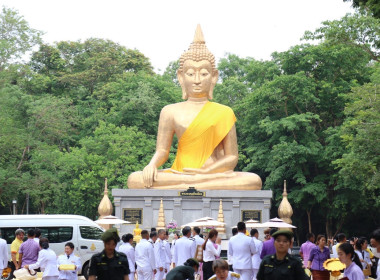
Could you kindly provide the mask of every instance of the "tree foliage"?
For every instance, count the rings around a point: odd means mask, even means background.
[[[10,63],[16,59],[21,58],[24,53],[31,50],[33,46],[41,42],[41,32],[34,29],[30,27],[26,20],[16,11],[12,9],[7,8],[3,5],[0,15],[0,71],[4,70]]]
[[[306,41],[285,51],[273,53],[269,61],[260,61],[229,54],[219,61],[220,82],[215,86],[214,101],[233,107],[237,118],[239,153],[238,170],[258,173],[264,181],[264,188],[274,190],[274,212],[281,199],[283,179],[288,181],[289,199],[296,214],[293,218],[300,234],[309,230],[328,233],[329,237],[342,230],[358,235],[367,233],[372,225],[379,226],[379,149],[380,114],[378,90],[380,80],[379,61],[379,20],[364,13],[356,13],[335,21],[326,21],[315,32],[307,31],[302,39]],[[103,194],[104,178],[108,178],[110,188],[126,188],[126,181],[131,172],[143,169],[153,155],[160,111],[165,105],[181,101],[181,93],[176,74],[180,62],[171,62],[163,75],[154,74],[148,58],[137,50],[132,50],[108,40],[93,38],[82,41],[63,41],[50,45],[43,42],[32,55],[29,63],[15,64],[12,59],[21,56],[39,41],[38,32],[30,28],[17,12],[3,8],[2,21],[7,13],[21,29],[12,35],[16,38],[22,35],[26,43],[17,49],[10,42],[0,41],[6,53],[13,53],[3,62],[0,77],[0,213],[11,213],[11,199],[19,200],[18,212],[25,212],[25,194],[29,195],[31,203],[30,213],[74,213],[96,218],[98,204]],[[177,148],[174,143],[166,167],[172,163]],[[369,226],[351,226],[362,220],[368,222]]]

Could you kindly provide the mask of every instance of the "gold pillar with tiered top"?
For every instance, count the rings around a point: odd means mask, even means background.
[[[293,213],[292,207],[289,202],[287,198],[288,194],[287,193],[286,184],[286,180],[284,180],[284,188],[283,195],[282,193],[283,198],[279,206],[278,211],[278,215],[280,219],[289,224],[292,224],[291,215],[292,217]]]
[[[158,220],[156,228],[157,230],[161,229],[165,229],[166,228],[165,225],[165,218],[163,204],[163,199],[161,198],[159,211],[158,216]]]
[[[220,222],[224,223],[224,215],[223,210],[222,199],[220,199],[218,215],[217,221]],[[226,230],[224,225],[220,227],[217,227],[216,230],[218,231],[218,235],[223,239],[226,238]]]
[[[98,207],[99,219],[101,219],[107,216],[112,215],[113,211],[113,207],[111,202],[108,196],[108,189],[107,182],[107,178],[105,178],[105,185],[104,194],[102,199]],[[99,225],[105,229],[109,229],[113,226],[111,225]]]

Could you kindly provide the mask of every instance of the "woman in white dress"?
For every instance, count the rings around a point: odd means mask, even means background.
[[[123,253],[127,256],[130,272],[129,276],[129,280],[134,280],[135,278],[135,250],[133,246],[132,247],[133,241],[133,235],[129,233],[122,236],[122,240],[123,244],[120,246],[118,251]]]
[[[42,279],[45,280],[57,280],[59,276],[59,273],[57,263],[57,257],[54,251],[49,248],[49,243],[48,239],[43,237],[44,238],[40,238],[39,245],[40,243],[41,250],[39,251],[38,258],[37,262],[35,264],[25,265],[24,268],[29,269],[35,269],[40,268],[43,273]]]

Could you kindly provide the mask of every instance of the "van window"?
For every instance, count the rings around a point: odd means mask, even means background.
[[[103,233],[103,231],[98,228],[89,226],[80,226],[80,233],[82,238],[87,239],[99,240],[101,236]]]
[[[72,240],[73,232],[73,227],[38,227],[41,231],[41,236],[48,238],[50,244],[51,243],[61,243],[66,242]],[[1,228],[1,234],[2,238],[6,240],[8,245],[10,244],[14,241],[15,237],[15,231],[19,228]],[[21,227],[25,232],[25,235],[24,242],[27,238],[27,231],[31,228],[25,228]]]

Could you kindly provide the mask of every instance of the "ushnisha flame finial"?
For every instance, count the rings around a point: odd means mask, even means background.
[[[204,36],[202,30],[200,26],[200,24],[198,24],[196,28],[196,30],[194,38],[193,43],[201,44],[205,44],[205,41]]]
[[[211,65],[212,65],[213,69],[216,69],[215,64],[215,58],[213,54],[208,50],[205,44],[205,41],[203,33],[201,28],[199,24],[198,23],[196,30],[193,42],[190,46],[188,50],[181,55],[180,60],[180,65],[179,69],[181,69],[182,70],[184,62],[187,60],[191,60],[199,62],[199,61],[206,60],[210,61]]]

